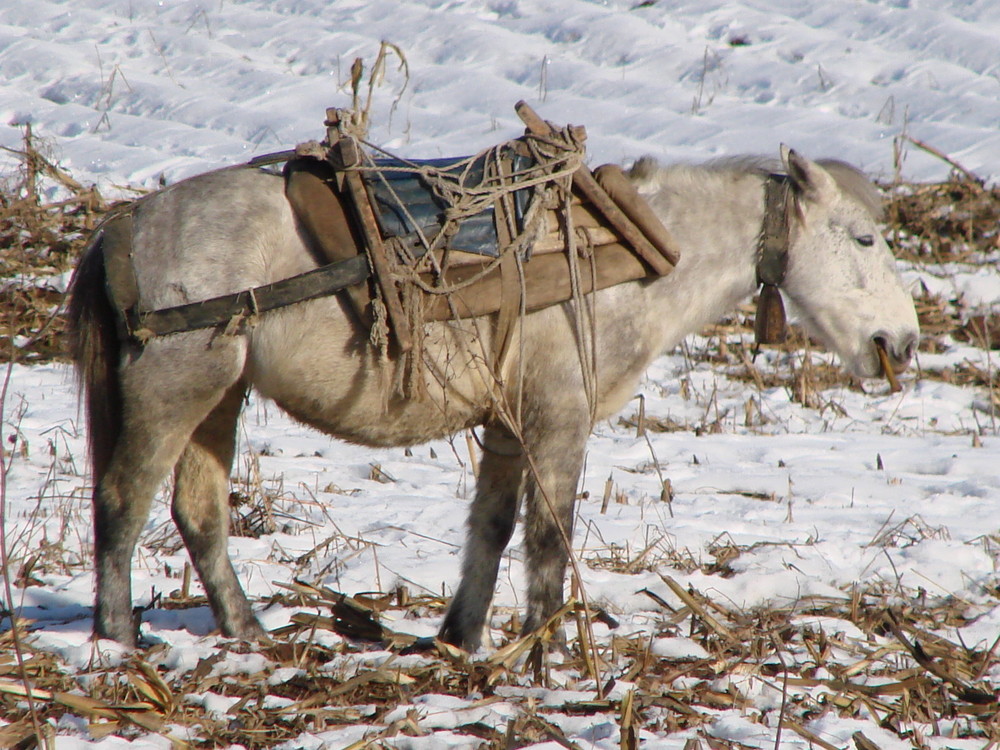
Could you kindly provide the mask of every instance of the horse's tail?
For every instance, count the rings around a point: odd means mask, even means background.
[[[94,234],[84,252],[71,281],[67,313],[70,350],[85,403],[90,460],[95,489],[105,473],[121,431],[122,419],[122,395],[118,369],[121,355],[121,344],[117,331],[116,312],[108,295],[104,255],[104,232],[99,229]]]

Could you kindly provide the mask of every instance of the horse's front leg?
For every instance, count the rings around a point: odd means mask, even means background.
[[[483,448],[476,493],[468,519],[468,534],[463,561],[461,582],[452,600],[439,634],[440,639],[471,651],[478,648],[493,595],[501,556],[513,532],[522,489],[524,458],[520,443],[502,427],[489,426],[484,430]]]
[[[525,499],[525,563],[528,582],[527,611],[522,632],[528,633],[544,624],[562,606],[565,575],[573,534],[573,522],[576,494],[583,461],[586,441],[590,431],[589,418],[584,414],[569,415],[563,412],[559,417],[541,425],[526,426],[526,444],[528,452]]]

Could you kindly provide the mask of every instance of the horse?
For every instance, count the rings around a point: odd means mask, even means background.
[[[525,633],[544,625],[562,606],[577,488],[591,427],[624,407],[652,359],[733,309],[757,290],[766,183],[780,173],[790,192],[787,269],[779,289],[807,332],[837,353],[848,370],[861,378],[905,371],[918,343],[917,313],[878,227],[880,195],[860,170],[838,160],[813,161],[783,146],[779,158],[736,157],[697,165],[664,166],[645,156],[626,173],[683,250],[671,274],[628,282],[590,293],[585,299],[589,323],[573,301],[523,314],[497,378],[479,366],[497,347],[490,318],[424,323],[422,397],[408,396],[395,386],[401,359],[374,346],[340,293],[262,313],[251,328],[193,330],[136,342],[116,333],[116,312],[109,300],[102,238],[95,236],[74,273],[68,310],[73,356],[88,414],[95,547],[94,635],[134,646],[139,632],[133,617],[130,568],[135,545],[161,482],[173,471],[172,514],[223,635],[257,641],[267,640],[228,558],[228,489],[238,417],[251,387],[298,420],[339,439],[379,447],[411,445],[481,427],[482,458],[468,520],[460,580],[440,627],[439,639],[473,652],[480,646],[501,559],[523,505],[527,585]],[[132,266],[142,306],[157,309],[230,294],[303,273],[320,265],[284,195],[282,176],[265,170],[226,168],[177,182],[141,199],[132,208]],[[498,404],[517,405],[517,425],[499,413]]]

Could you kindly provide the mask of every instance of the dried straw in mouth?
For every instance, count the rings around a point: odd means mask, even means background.
[[[876,348],[883,372],[890,385],[890,392],[895,393],[901,391],[901,386],[894,372],[884,345],[881,341],[875,341]]]

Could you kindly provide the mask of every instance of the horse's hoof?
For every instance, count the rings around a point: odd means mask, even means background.
[[[400,655],[428,653],[436,650],[438,639],[434,637],[420,637],[399,651]]]
[[[220,630],[223,637],[255,644],[262,646],[273,646],[277,642],[271,636],[260,624],[255,621],[252,625],[245,626],[238,629],[232,629]]]

